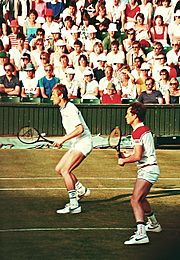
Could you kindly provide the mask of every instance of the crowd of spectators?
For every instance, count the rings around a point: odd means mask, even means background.
[[[100,99],[102,104],[117,104],[126,103],[136,99],[146,104],[169,104],[180,103],[180,90],[179,86],[180,78],[180,0],[78,0],[74,1],[52,0],[8,0],[0,2],[0,95],[27,97],[39,97],[50,100],[53,86],[58,82],[65,84],[68,90],[69,98],[94,99]]]

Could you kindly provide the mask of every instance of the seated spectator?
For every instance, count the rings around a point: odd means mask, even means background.
[[[38,16],[38,14],[36,10],[32,9],[29,11],[28,18],[25,22],[23,26],[23,32],[25,36],[26,34],[28,38],[28,42],[30,43],[32,39],[36,37],[36,32],[38,28],[41,28],[41,24],[36,21],[36,20]]]
[[[134,66],[133,64],[134,69],[130,71],[132,72],[131,73],[135,80],[136,81],[140,78],[142,70],[141,72],[141,66],[144,61],[142,58],[143,57],[136,57],[134,60]]]
[[[90,0],[85,0],[84,3],[83,8],[83,12],[89,13],[87,14],[89,15],[91,19],[93,24],[94,24],[94,21],[97,15],[98,15],[99,5],[98,1]]]
[[[107,11],[108,17],[112,23],[116,23],[118,28],[119,30],[121,26],[121,21],[122,13],[126,8],[126,7],[125,3],[119,0],[113,0],[111,6],[110,4],[107,8]]]
[[[4,69],[4,64],[8,62],[9,61],[9,57],[7,53],[8,52],[3,51],[0,51],[0,76],[2,76],[6,74],[6,73]]]
[[[115,86],[113,83],[108,83],[107,88],[107,93],[102,95],[101,99],[101,103],[104,104],[120,104],[122,103],[121,99],[121,95],[119,94],[117,94]]]
[[[80,55],[84,54],[82,55],[85,55],[86,54],[87,56],[86,51],[85,53],[82,49],[82,45],[83,46],[81,41],[79,40],[78,40],[74,42],[74,51],[72,51],[69,55],[69,62],[70,66],[74,67],[75,68],[79,65],[78,63],[80,62],[78,62]]]
[[[36,10],[38,14],[38,16],[37,20],[41,20],[37,22],[43,21],[44,15],[45,17],[46,3],[42,0],[35,0],[33,1],[32,2],[32,9]],[[45,23],[45,18],[44,21]]]
[[[84,70],[85,72],[86,68],[89,68],[88,60],[86,56],[87,55],[81,54],[79,57],[78,62],[78,66],[75,66],[75,70],[76,78],[79,82],[83,82],[84,80]]]
[[[81,14],[80,10],[77,9],[77,6],[75,1],[70,1],[68,6],[67,6],[63,12],[60,16],[62,19],[64,23],[66,17],[69,16],[71,17],[75,25],[76,24],[78,26],[80,25],[81,21]]]
[[[165,94],[167,91],[168,90],[170,81],[169,82],[170,77],[169,79],[169,73],[166,69],[162,69],[160,72],[160,79],[157,83],[157,89],[160,90],[163,96],[163,98],[165,98]]]
[[[40,58],[41,54],[44,50],[44,40],[41,38],[37,38],[36,40],[36,44],[35,42],[36,47],[35,49],[31,51],[31,60],[35,68],[36,71],[38,67],[41,66],[42,62],[41,64],[41,60]]]
[[[167,58],[167,62],[170,67],[174,67],[176,64],[177,66],[178,60],[179,55],[180,57],[180,43],[177,39],[173,39],[172,44],[172,50],[168,51],[166,55]]]
[[[67,16],[64,21],[64,25],[61,30],[61,36],[65,43],[66,41],[66,43],[70,42],[71,36],[72,38],[71,33],[71,31],[74,24],[74,23],[71,16]]]
[[[55,84],[60,82],[60,80],[54,76],[53,75],[53,66],[51,64],[47,64],[46,63],[45,68],[46,75],[40,79],[39,78],[38,85],[40,88],[41,96],[44,98],[51,98],[52,92],[52,88],[53,88]]]
[[[57,0],[52,0],[47,2],[46,1],[46,6],[47,8],[52,10],[53,11],[53,15],[54,21],[59,21],[60,17],[60,14],[64,11],[65,7],[65,6],[62,0],[61,2]]]
[[[46,9],[45,14],[45,22],[42,26],[43,30],[44,28],[45,34],[45,38],[48,39],[52,38],[52,32],[55,28],[56,29],[56,31],[59,26],[59,24],[53,20],[53,10],[51,9]]]
[[[152,43],[151,42],[150,36],[151,38],[151,36],[149,32],[149,27],[148,25],[144,23],[145,17],[144,19],[144,14],[142,13],[138,13],[136,16],[136,23],[134,27],[134,29],[136,33],[136,40],[141,42],[140,43],[141,47],[150,47]]]
[[[11,33],[8,35],[10,43],[10,48],[16,47],[18,44],[17,39],[17,35],[20,31],[20,27],[17,20],[11,20],[10,25],[10,26],[12,33]],[[26,35],[25,44],[25,45],[28,50],[28,39]]]
[[[144,17],[144,23],[148,25],[148,28],[152,27],[151,26],[152,19],[153,15],[152,16],[153,11],[153,7],[152,3],[148,0],[141,0],[141,4],[139,5],[140,9],[140,13],[143,13]]]
[[[160,72],[162,69],[166,69],[169,72],[170,78],[175,77],[177,76],[176,71],[175,69],[170,67],[171,66],[168,66],[166,62],[167,62],[166,54],[164,53],[160,53],[156,58],[157,63],[152,67],[152,77],[158,81],[160,80]]]
[[[121,50],[119,50],[119,42],[116,40],[115,40],[111,42],[111,50],[107,55],[107,63],[108,65],[112,65],[113,64],[115,59],[120,61],[118,62],[123,64],[124,62],[125,64],[125,55],[123,51]]]
[[[137,100],[142,103],[147,104],[163,104],[163,98],[162,93],[158,90],[153,90],[154,84],[155,84],[155,80],[153,78],[149,77],[145,80],[146,88],[146,90],[142,92],[139,96]]]
[[[130,67],[128,65],[124,65],[121,70],[120,77],[121,96],[122,101],[126,99],[135,99],[137,94],[136,93],[135,79],[134,78],[130,72]]]
[[[56,65],[54,69],[54,75],[61,80],[60,81],[60,82],[65,80],[66,78],[66,71],[69,66],[69,59],[67,55],[65,54],[64,54],[60,57],[59,62],[59,64],[56,63]]]
[[[167,41],[168,37],[168,32],[167,27],[164,23],[163,18],[161,15],[157,15],[154,19],[154,26],[150,29],[152,40],[153,42],[157,42],[157,41],[162,43],[163,46],[167,46],[168,45]]]
[[[166,104],[180,104],[180,95],[179,80],[178,82],[177,78],[171,78],[170,83],[169,89],[167,91],[165,95],[165,100]]]
[[[94,76],[95,78],[98,82],[104,77],[105,77],[105,72],[106,64],[107,60],[106,57],[104,53],[102,53],[98,56],[97,60],[98,64],[98,66],[93,69]]]
[[[161,52],[162,54],[163,48],[163,47],[162,43],[158,42],[155,42],[153,45],[153,50],[148,53],[147,56],[146,61],[153,66],[154,66],[156,62],[157,65],[157,61],[156,59]]]
[[[60,31],[59,24],[56,24],[58,25],[54,27],[51,32],[52,37],[52,41],[51,52],[57,51],[56,50],[56,45],[59,40],[62,40]]]
[[[176,66],[175,64],[175,67],[174,67],[176,71],[178,80],[180,81],[180,55],[178,58],[178,62]]]
[[[89,58],[90,62],[89,65],[91,68],[95,68],[98,67],[98,59],[100,54],[103,53],[103,46],[102,42],[96,42],[93,47],[93,52],[90,53]]]
[[[98,28],[98,38],[102,40],[104,39],[104,34],[105,36],[109,27],[109,25],[111,22],[111,21],[107,16],[106,8],[104,4],[100,4],[99,9],[99,13],[95,20],[94,25],[95,23],[96,28]]]
[[[173,18],[173,8],[171,4],[172,1],[170,0],[161,0],[161,5],[157,7],[154,13],[154,17],[156,17],[158,15],[162,15],[164,23],[167,25],[169,25],[171,22]]]
[[[39,79],[46,75],[45,71],[45,67],[48,63],[49,65],[50,59],[50,57],[49,53],[45,52],[47,51],[42,51],[40,55],[41,64],[39,66],[36,70],[35,75],[36,78]]]
[[[126,7],[122,14],[122,26],[121,31],[125,31],[128,26],[129,28],[129,25],[134,25],[136,21],[135,18],[136,14],[140,12],[140,8],[138,4],[138,1],[136,0],[129,0],[129,2],[127,5],[126,3]]]
[[[83,74],[84,76],[84,81],[82,85],[81,86],[81,95],[82,99],[97,99],[98,97],[98,93],[99,89],[98,86],[98,82],[92,78],[94,77],[92,69],[88,68],[87,67]]]
[[[54,66],[54,70],[60,66],[60,57],[65,54],[65,55],[69,56],[67,54],[66,43],[62,40],[60,39],[56,42],[55,47],[56,47],[55,51],[51,53],[50,58],[50,63]]]
[[[173,42],[173,39],[177,39],[179,42],[180,38],[180,32],[179,34],[180,28],[180,18],[179,20],[180,14],[180,10],[177,10],[175,14],[174,12],[174,21],[171,22],[168,27],[168,32],[171,43]]]
[[[19,72],[19,79],[20,81],[24,80],[27,76],[27,72],[25,71],[27,64],[31,63],[31,61],[30,54],[25,52],[21,57],[21,68]]]
[[[38,81],[35,77],[35,69],[33,65],[34,64],[29,63],[26,66],[26,68],[24,70],[27,74],[22,81],[22,84],[21,97],[37,97],[39,96],[39,92]]]
[[[128,29],[126,31],[126,37],[123,41],[123,48],[126,53],[132,49],[132,45],[136,38],[136,34],[134,29],[132,28]]]
[[[63,84],[66,86],[68,93],[68,98],[78,98],[79,96],[80,89],[81,87],[80,82],[76,79],[75,78],[75,70],[72,68],[68,67],[66,70],[66,79],[63,80],[62,83]]]
[[[18,44],[17,46],[10,49],[9,51],[10,57],[10,61],[15,67],[16,71],[20,71],[21,69],[22,62],[21,58],[24,53],[29,53],[30,55],[30,53],[25,47],[25,35],[19,32],[17,35],[17,40]]]
[[[10,47],[10,42],[8,36],[3,33],[2,23],[0,23],[0,40],[1,44],[3,47],[2,51],[3,50],[8,51]]]
[[[142,57],[145,61],[145,55],[143,50],[141,49],[139,41],[134,41],[132,45],[132,49],[129,51],[128,52],[126,55],[126,59],[127,63],[130,67],[132,70],[133,68],[133,66],[135,57]]]
[[[0,95],[6,95],[15,96],[19,96],[20,94],[20,84],[19,80],[15,75],[14,77],[13,73],[15,70],[15,68],[13,64],[11,63],[5,63],[4,65],[4,69],[6,73],[5,75],[1,76],[0,77]]]
[[[120,83],[118,79],[114,77],[113,76],[113,70],[112,66],[107,65],[105,69],[105,77],[102,78],[99,82],[99,93],[101,97],[103,93],[106,94],[107,92],[107,87],[108,83],[114,83],[117,93],[120,94],[121,92]]]
[[[145,62],[141,64],[141,72],[140,76],[136,81],[136,87],[137,95],[139,96],[142,92],[146,90],[146,86],[145,82],[148,77],[149,79],[150,74],[151,76],[151,72],[150,65],[147,63]],[[155,89],[155,86],[154,87]]]
[[[117,26],[117,25],[113,23],[110,23],[108,29],[108,35],[104,38],[103,43],[104,49],[104,53],[107,54],[111,49],[111,45],[112,41],[117,40],[121,46],[121,43],[122,45],[121,40],[120,36],[118,36],[117,31],[118,33]]]
[[[88,34],[88,38],[85,40],[84,45],[84,50],[90,55],[91,52],[93,52],[93,47],[96,42],[101,42],[100,40],[96,38],[96,34],[97,32],[96,28],[92,25],[89,25],[87,30]]]
[[[32,39],[29,45],[31,50],[31,51],[35,49],[36,49],[36,42],[38,39],[42,39],[44,43],[45,39],[45,33],[44,29],[40,28],[38,28],[36,32],[36,37]]]

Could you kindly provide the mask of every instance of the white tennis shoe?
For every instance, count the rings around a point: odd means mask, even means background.
[[[142,235],[140,235],[136,233],[130,237],[131,238],[123,243],[126,245],[130,245],[141,244],[145,244],[149,243],[149,239],[147,235],[146,234]]]
[[[85,192],[83,194],[79,194],[77,190],[76,193],[77,191],[77,200],[81,200],[82,198],[90,196],[91,192],[92,191],[88,188],[85,188]]]
[[[146,231],[155,232],[157,233],[162,231],[161,225],[159,223],[155,224],[150,223],[152,222],[147,222],[145,226],[145,229]]]
[[[68,205],[67,203],[63,209],[61,209],[57,210],[56,213],[61,214],[76,214],[81,213],[81,206],[75,207],[77,208],[72,208],[70,207],[70,203],[68,203]]]

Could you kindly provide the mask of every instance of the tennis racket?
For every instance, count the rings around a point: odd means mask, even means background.
[[[35,128],[28,126],[21,128],[17,134],[18,139],[23,143],[28,144],[33,144],[37,142],[43,141],[48,142],[52,144],[54,143],[54,141],[46,139],[44,136],[45,136],[45,133],[41,133]]]
[[[123,158],[122,157],[120,150],[121,137],[122,137],[121,129],[119,127],[115,127],[111,132],[108,139],[109,146],[114,149],[116,149],[119,158]]]

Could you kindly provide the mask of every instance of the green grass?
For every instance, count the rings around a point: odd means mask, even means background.
[[[157,150],[158,160],[161,170],[161,177],[149,195],[149,199],[163,228],[163,232],[156,234],[149,234],[150,240],[149,245],[128,247],[122,244],[135,230],[135,225],[129,201],[133,186],[134,180],[136,176],[136,166],[132,163],[122,168],[118,166],[113,150],[94,150],[75,172],[83,184],[93,189],[90,197],[81,202],[83,213],[76,215],[57,215],[55,212],[57,208],[61,208],[68,199],[66,190],[57,188],[65,188],[62,178],[57,175],[54,170],[56,164],[64,152],[63,150],[46,150],[0,150],[1,171],[0,194],[0,237],[1,241],[0,254],[0,259],[49,259],[123,259],[127,260],[146,259],[169,260],[180,259],[179,247],[180,243],[180,183],[179,164],[180,151]],[[88,230],[80,229],[75,231],[69,228],[91,228]],[[130,188],[123,190],[114,188]],[[163,178],[177,178],[168,180]],[[32,190],[29,188],[37,188]],[[104,228],[112,228],[107,230]]]

